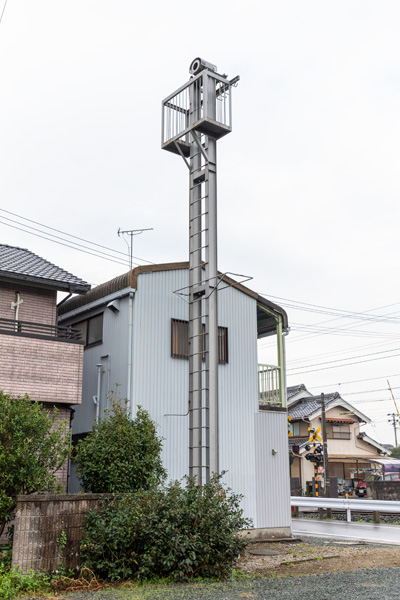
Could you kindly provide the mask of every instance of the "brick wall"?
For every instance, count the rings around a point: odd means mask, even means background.
[[[56,325],[56,306],[57,292],[52,290],[33,288],[16,284],[2,283],[0,285],[0,318],[15,319],[15,310],[11,308],[11,303],[16,300],[15,292],[20,292],[20,297],[23,301],[19,308],[18,320],[51,325]]]
[[[41,402],[46,402],[70,404],[80,404],[82,393],[83,345],[79,343],[61,342],[57,340],[45,340],[20,336],[0,334],[0,388],[5,392],[20,396],[27,394],[34,400]]]
[[[62,421],[66,421],[69,429],[70,424],[71,414],[70,410],[66,406],[60,405],[54,406],[56,405],[50,406],[50,405],[46,407],[51,417],[54,415],[55,409],[57,409],[57,414],[55,420],[55,427]],[[66,493],[67,489],[68,477],[68,460],[66,460],[64,464],[56,473],[57,478],[61,484],[63,493]]]
[[[72,343],[19,336],[0,334],[0,388],[5,392],[20,395],[28,394],[32,400],[55,403],[76,404],[81,403],[83,360],[83,345],[79,343]]]
[[[12,562],[13,566],[18,565],[24,573],[31,568],[37,571],[53,572],[59,569],[61,553],[63,567],[67,569],[80,569],[80,544],[83,537],[82,527],[85,515],[88,510],[97,506],[100,499],[106,496],[101,494],[67,494],[65,495],[44,495],[18,496],[17,501]],[[67,543],[65,549],[61,550],[58,540],[62,531],[66,533]]]

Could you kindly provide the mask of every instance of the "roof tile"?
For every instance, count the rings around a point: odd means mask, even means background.
[[[90,285],[83,280],[40,257],[27,249],[0,244],[0,278],[5,278],[46,285],[53,287],[60,290],[65,290],[82,293],[90,290]]]

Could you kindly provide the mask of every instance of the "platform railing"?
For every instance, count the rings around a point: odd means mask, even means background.
[[[260,406],[282,406],[282,397],[280,389],[280,369],[278,366],[266,364],[258,364],[258,398]]]
[[[0,318],[0,333],[20,335],[24,335],[32,337],[46,337],[62,339],[66,339],[74,341],[81,341],[81,330],[70,327],[50,325],[41,323],[9,319],[4,318]]]
[[[175,152],[179,152],[175,144],[179,142],[180,151],[188,155],[191,140],[189,135],[191,130],[196,130],[207,135],[211,135],[217,139],[230,132],[232,127],[231,83],[219,75],[210,71],[204,71],[191,79],[177,90],[162,101],[162,148]]]

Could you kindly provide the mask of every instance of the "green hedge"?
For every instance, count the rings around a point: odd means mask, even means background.
[[[240,506],[241,496],[225,491],[221,485],[219,476],[214,476],[210,483],[203,486],[196,485],[194,480],[186,479],[183,485],[178,481],[164,487],[104,500],[99,508],[88,513],[85,524],[86,535],[81,547],[82,563],[104,579],[112,581],[130,579],[142,580],[157,577],[168,577],[174,580],[186,580],[199,576],[203,577],[222,578],[229,574],[232,564],[247,544],[239,533],[241,529],[251,527],[251,522],[243,517],[243,512]]]

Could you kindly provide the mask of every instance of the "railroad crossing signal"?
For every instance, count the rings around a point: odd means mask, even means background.
[[[321,432],[321,427],[319,426],[316,430],[309,428],[308,431],[310,432],[310,436],[308,440],[308,442],[314,442],[315,440],[322,441],[322,439],[319,434],[320,430]]]
[[[310,453],[305,456],[306,459],[312,461],[314,464],[314,476],[313,480],[314,482],[315,496],[319,497],[319,482],[321,478],[318,474],[318,469],[320,465],[322,466],[324,461],[323,454],[322,455],[323,450],[322,446],[316,444],[317,440],[322,443],[322,439],[319,434],[322,431],[320,426],[316,429],[310,427],[308,428],[309,434],[309,438],[308,442],[311,442],[313,445],[313,453]]]
[[[291,415],[290,417],[289,415],[287,419],[288,423],[288,436],[291,437],[293,435],[291,430],[290,427],[290,423],[292,419]]]

